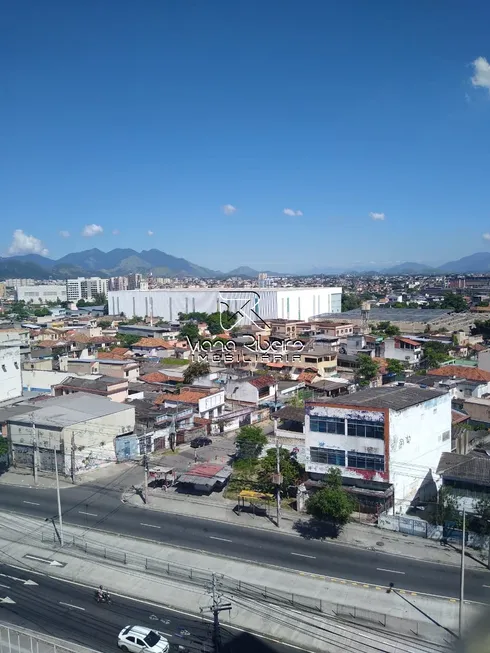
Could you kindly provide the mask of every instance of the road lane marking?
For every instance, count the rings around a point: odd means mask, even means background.
[[[147,527],[159,529],[161,528],[160,526],[149,524],[144,523],[140,523],[140,525]]]
[[[481,585],[485,588],[490,588],[490,585]]]
[[[5,585],[1,584],[0,583],[0,587],[8,589],[10,589],[10,586]]]
[[[232,543],[232,540],[224,538],[219,537],[209,536],[209,539],[217,540],[225,542]]]
[[[384,572],[398,574],[405,575],[405,572],[401,571],[392,570],[383,568],[377,568],[378,571],[382,571]]]
[[[312,559],[316,559],[316,556],[312,556],[304,554],[291,552],[291,555],[308,558]]]
[[[59,604],[67,607],[76,609],[80,610],[85,611],[85,608],[67,603],[63,602],[59,602]]]
[[[31,505],[34,505],[39,506],[40,504],[38,503],[24,500],[23,503]]]
[[[83,511],[79,511],[79,514],[83,514],[85,515],[97,517],[98,516],[97,514]]]

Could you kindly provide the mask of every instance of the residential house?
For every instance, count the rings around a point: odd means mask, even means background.
[[[278,382],[274,377],[267,375],[251,376],[240,379],[234,379],[227,381],[225,388],[226,398],[234,402],[257,406],[266,402],[275,401],[277,397],[278,387]]]
[[[393,359],[398,360],[404,363],[408,366],[412,367],[419,364],[422,356],[422,348],[420,342],[401,336],[396,336],[392,338],[386,338],[383,342],[381,348],[381,355],[386,359]]]
[[[146,383],[157,384],[162,384],[171,385],[175,386],[180,383],[183,383],[183,375],[176,370],[166,373],[159,371],[151,372],[140,376],[140,380]]]
[[[176,345],[176,341],[169,341],[155,337],[145,337],[136,342],[131,348],[135,355],[156,358],[173,357]]]
[[[268,445],[264,448],[267,450],[278,445],[288,450],[303,466],[306,462],[304,424],[305,424],[305,409],[286,406],[277,411],[273,414],[274,426],[274,431],[268,439]]]
[[[188,404],[193,406],[198,416],[205,419],[212,419],[219,416],[224,412],[225,398],[225,390],[213,390],[195,387],[186,386],[177,394],[173,394],[165,393],[157,397],[155,404],[163,404],[167,407],[178,406],[182,404]]]
[[[137,380],[139,376],[139,364],[133,361],[105,359],[82,358],[78,359],[66,358],[60,359],[60,371],[67,372],[71,375],[90,374],[100,374],[127,380],[129,382]]]
[[[164,340],[175,340],[178,336],[178,331],[169,326],[161,327],[154,326],[137,324],[139,325],[119,324],[118,328],[118,332],[123,335],[135,335],[144,338],[156,338]]]
[[[12,462],[15,467],[25,467],[32,470],[34,466],[34,453],[36,446],[38,452],[37,459],[39,472],[55,472],[54,454],[56,455],[60,474],[74,477],[116,461],[115,448],[115,439],[120,435],[133,433],[135,424],[135,412],[133,407],[111,401],[105,397],[83,393],[62,396],[45,398],[41,401],[28,401],[23,404],[31,407],[29,411],[8,418],[7,429],[11,444]]]
[[[134,359],[134,354],[130,349],[122,347],[115,347],[108,351],[98,350],[96,354],[98,360],[104,359],[109,360],[129,360]]]
[[[300,337],[300,335],[309,329],[309,324],[298,320],[276,319],[269,319],[268,323],[271,329],[270,334],[271,337],[279,338],[289,340],[295,340]]]
[[[25,360],[22,364],[22,370],[44,370],[48,371],[53,369],[53,361],[52,357],[47,357],[37,358],[32,356],[28,359],[30,360]]]
[[[311,327],[314,332],[317,333],[344,339],[354,334],[354,324],[347,322],[316,321],[311,323]]]
[[[68,377],[61,383],[54,386],[52,392],[53,396],[61,396],[78,392],[82,392],[106,397],[114,401],[122,403],[128,399],[128,381],[124,379],[111,377],[103,375],[92,375],[92,378]]]
[[[490,372],[483,369],[473,367],[464,365],[455,365],[449,364],[438,368],[430,370],[426,373],[430,376],[436,376],[445,379],[464,379],[470,382],[475,382],[482,386],[481,391],[485,394],[490,393]]]
[[[448,488],[457,498],[460,511],[464,507],[468,513],[474,513],[476,504],[480,498],[489,498],[490,492],[490,457],[486,451],[474,450],[465,455],[449,452],[445,452],[441,454],[437,472],[442,480],[442,487]]]
[[[402,386],[385,387],[379,388],[367,388],[354,393],[325,401],[307,402],[305,427],[306,443],[306,470],[315,478],[322,479],[331,468],[341,470],[344,484],[358,487],[360,501],[369,500],[369,491],[383,489],[385,496],[381,506],[385,509],[394,505],[394,512],[404,514],[408,508],[437,494],[435,473],[441,453],[451,450],[451,398],[448,392]]]
[[[0,347],[5,346],[18,346],[20,350],[21,361],[30,353],[30,333],[29,329],[4,328],[0,328]]]

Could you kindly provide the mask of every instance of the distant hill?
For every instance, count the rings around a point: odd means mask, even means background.
[[[457,260],[446,263],[438,267],[437,270],[441,272],[454,273],[481,273],[490,272],[490,252],[480,252],[462,258]]]
[[[435,268],[424,264],[412,262],[407,262],[383,270],[382,272],[388,275],[411,274],[422,274],[426,273],[428,274],[436,272]]]
[[[48,279],[51,275],[50,271],[34,263],[27,262],[23,260],[17,260],[10,258],[0,258],[0,279],[17,278],[39,279],[38,280]]]

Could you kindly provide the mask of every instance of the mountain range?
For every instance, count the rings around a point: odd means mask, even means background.
[[[256,277],[260,272],[247,266],[239,267],[227,273],[206,268],[195,264],[183,258],[178,258],[156,249],[144,250],[140,252],[127,248],[120,248],[105,252],[96,248],[72,253],[56,260],[36,254],[29,254],[0,258],[0,279],[10,278],[57,279],[81,276],[99,276],[106,277],[127,275],[131,273],[141,273],[164,277],[176,277],[221,278],[235,277],[250,278]],[[490,252],[480,252],[457,260],[448,262],[438,267],[432,267],[421,263],[407,262],[384,270],[357,271],[362,274],[379,273],[388,275],[419,274],[433,275],[451,273],[490,273]],[[316,269],[309,273],[332,275],[344,273],[355,274],[356,270],[330,267]],[[292,276],[294,271],[287,275],[267,271],[268,276]]]

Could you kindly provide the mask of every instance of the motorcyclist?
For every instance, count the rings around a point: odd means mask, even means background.
[[[103,601],[107,601],[109,598],[109,592],[100,585],[98,589],[96,591],[96,595],[99,600]]]

